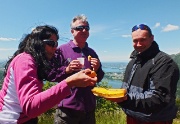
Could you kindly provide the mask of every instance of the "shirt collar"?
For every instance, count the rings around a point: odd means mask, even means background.
[[[69,43],[70,47],[72,47],[72,49],[81,49],[76,45],[74,44],[73,40],[70,40]],[[88,43],[86,41],[85,46],[83,49],[88,49]]]
[[[136,50],[133,51],[130,57],[131,58],[137,58],[139,60],[143,60],[152,58],[160,51],[159,48],[158,44],[154,41],[153,41],[152,45],[145,51],[139,54]]]

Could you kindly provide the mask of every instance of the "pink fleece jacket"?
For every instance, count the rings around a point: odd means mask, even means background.
[[[42,81],[38,80],[37,73],[37,68],[33,59],[29,54],[25,53],[21,53],[13,59],[8,69],[7,74],[4,80],[2,88],[0,92],[0,124],[3,123],[9,123],[13,124],[26,122],[28,120],[32,118],[36,117],[45,112],[49,109],[53,107],[57,104],[63,99],[67,96],[70,95],[70,87],[68,87],[66,82],[62,81],[56,85],[45,91],[42,91],[43,83]]]

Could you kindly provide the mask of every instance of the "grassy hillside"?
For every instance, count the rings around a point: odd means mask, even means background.
[[[176,54],[171,55],[171,56],[177,64],[180,70],[180,53]],[[178,89],[177,87],[177,93],[176,93],[178,98],[180,98],[180,79],[178,82],[178,87],[177,85]]]
[[[171,56],[177,64],[180,69],[180,53],[176,54],[171,55]]]

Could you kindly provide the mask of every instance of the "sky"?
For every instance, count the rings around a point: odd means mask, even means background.
[[[95,50],[99,57],[102,62],[128,62],[130,54],[133,50],[131,34],[131,30],[134,25],[140,24],[144,24],[148,25],[151,29],[154,36],[155,41],[159,44],[160,50],[161,50],[169,54],[176,54],[180,52],[180,0],[29,0],[31,1],[23,0],[0,0],[0,60],[7,60],[16,51],[21,38],[26,34],[30,33],[32,29],[39,25],[44,25],[46,24],[55,26],[58,29],[60,37],[59,41],[59,45],[66,43],[73,38],[70,31],[70,23],[73,17],[80,14],[84,14],[87,16],[90,26],[90,35],[87,41],[89,46]]]

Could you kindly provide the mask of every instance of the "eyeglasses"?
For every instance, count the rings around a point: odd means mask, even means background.
[[[90,27],[88,26],[78,26],[73,28],[71,28],[77,31],[83,31],[85,29],[87,31],[91,30],[90,29]]]
[[[48,45],[52,47],[57,47],[58,46],[58,42],[56,42],[50,39],[46,39],[42,41],[44,42]]]
[[[147,30],[151,36],[152,34],[151,30],[147,25],[141,24],[140,25],[136,25],[132,28],[132,32],[133,32],[139,29],[143,30]]]

